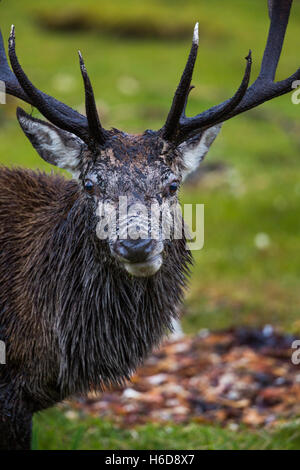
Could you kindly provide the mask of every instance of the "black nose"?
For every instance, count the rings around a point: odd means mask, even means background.
[[[113,250],[115,253],[117,255],[131,263],[140,263],[146,261],[150,256],[156,246],[156,241],[151,239],[139,239],[137,240],[118,240],[114,243]]]

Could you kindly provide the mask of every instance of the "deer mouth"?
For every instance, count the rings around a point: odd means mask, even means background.
[[[124,262],[124,266],[127,272],[132,275],[136,277],[148,277],[153,275],[161,268],[163,260],[161,254],[158,254],[144,262],[134,263],[128,262]]]

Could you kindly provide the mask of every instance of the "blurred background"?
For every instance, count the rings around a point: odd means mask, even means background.
[[[11,24],[15,24],[17,51],[22,66],[37,87],[83,112],[84,100],[82,81],[76,50],[81,49],[93,85],[103,125],[133,132],[160,128],[164,121],[186,60],[195,22],[199,21],[200,45],[193,83],[196,87],[190,96],[187,114],[193,115],[231,96],[239,84],[244,70],[244,58],[251,47],[253,55],[252,79],[257,76],[268,29],[267,1],[258,0],[117,0],[111,1],[47,0],[19,2],[15,0],[4,0],[0,3],[2,32],[6,44]],[[196,178],[181,189],[181,202],[205,203],[205,244],[203,250],[194,252],[195,263],[184,307],[183,327],[186,334],[239,327],[264,328],[268,325],[289,334],[298,334],[300,330],[300,291],[299,286],[300,260],[300,182],[299,178],[300,160],[300,107],[291,103],[291,95],[285,95],[225,123]],[[34,447],[42,448],[186,448],[189,442],[189,448],[245,448],[284,445],[286,429],[270,435],[246,430],[232,437],[235,430],[197,424],[168,424],[164,428],[152,423],[136,429],[118,428],[108,419],[100,419],[72,408],[59,407],[41,414],[36,418],[34,432]],[[15,165],[58,171],[40,159],[23,134],[15,118],[16,99],[9,97],[6,105],[0,105],[0,164]],[[294,72],[299,65],[300,3],[294,2],[277,76],[281,80]],[[30,113],[30,105],[20,104]]]

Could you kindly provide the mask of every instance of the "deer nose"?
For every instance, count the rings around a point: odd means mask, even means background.
[[[136,240],[117,240],[113,246],[113,250],[116,255],[130,263],[139,263],[144,262],[150,257],[157,245],[156,241],[152,239],[140,239]]]

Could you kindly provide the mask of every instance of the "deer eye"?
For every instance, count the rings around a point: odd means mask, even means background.
[[[84,181],[84,188],[90,195],[93,192],[94,188],[94,183],[90,180],[88,179]]]
[[[174,181],[170,183],[168,188],[169,192],[170,195],[174,195],[177,191],[179,187],[179,183],[176,181]]]

